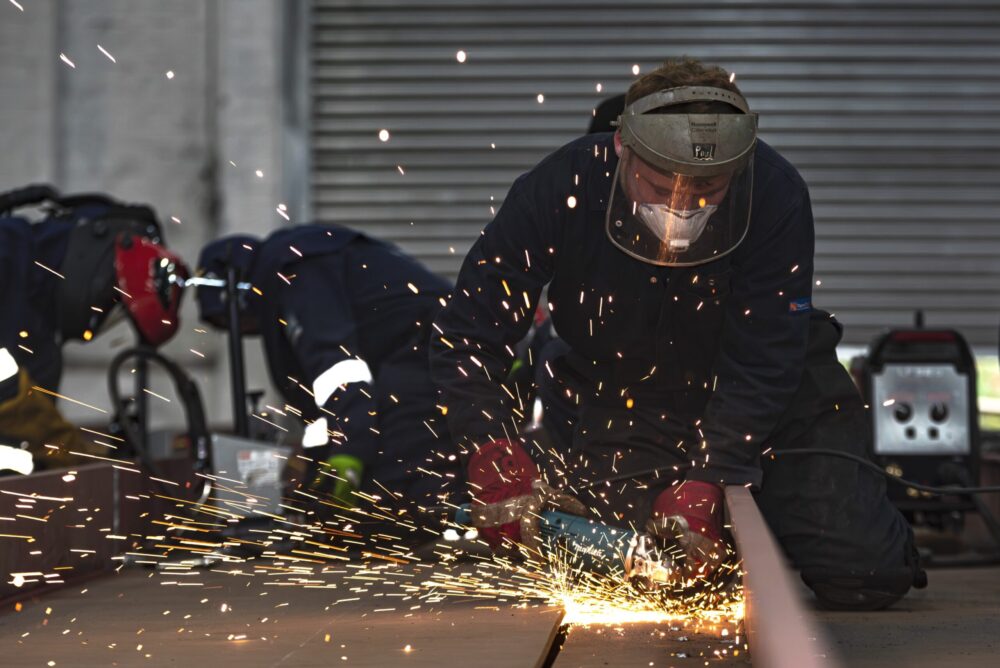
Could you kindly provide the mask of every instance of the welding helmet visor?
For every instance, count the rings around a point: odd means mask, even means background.
[[[701,87],[687,87],[657,92],[628,105],[619,120],[621,149],[606,217],[606,231],[613,244],[636,259],[660,266],[692,266],[712,261],[733,251],[746,235],[749,226],[753,180],[753,155],[756,144],[756,115],[748,113],[744,98],[729,90]],[[652,110],[692,102],[723,102],[735,108],[733,113],[645,113]]]

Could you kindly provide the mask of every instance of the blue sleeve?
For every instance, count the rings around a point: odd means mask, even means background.
[[[762,476],[759,461],[761,445],[773,429],[794,395],[801,379],[807,344],[813,275],[814,232],[811,206],[807,191],[802,184],[800,194],[782,214],[763,224],[758,234],[750,234],[738,250],[720,351],[714,364],[715,390],[707,406],[701,426],[705,444],[687,478],[727,484],[760,484]]]
[[[460,449],[496,438],[514,438],[527,410],[515,386],[503,383],[515,358],[515,345],[527,334],[542,289],[551,278],[558,241],[556,237],[558,214],[551,205],[557,197],[536,169],[516,180],[495,218],[485,229],[464,260],[452,298],[436,319],[431,342],[431,375],[442,395],[450,430]]]
[[[353,315],[343,262],[326,262],[320,257],[296,263],[291,285],[283,288],[282,303],[291,344],[305,377],[297,380],[313,394],[315,380],[339,363],[357,359],[360,351],[356,321]],[[365,382],[352,382],[338,388],[320,408],[327,419],[331,441],[339,445],[338,452],[359,457],[367,467],[373,466],[377,460],[376,408],[371,385]]]

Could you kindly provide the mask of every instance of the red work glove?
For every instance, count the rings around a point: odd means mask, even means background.
[[[490,442],[481,446],[470,456],[467,476],[473,497],[472,513],[475,518],[484,507],[494,507],[509,499],[532,495],[532,482],[539,477],[538,468],[521,445],[504,439]],[[479,534],[495,549],[502,544],[504,538],[517,542],[521,541],[520,518],[514,518],[509,522],[496,527],[479,527]]]
[[[654,501],[651,518],[647,523],[647,530],[656,536],[674,542],[682,548],[686,558],[683,569],[691,575],[706,575],[715,569],[721,561],[724,554],[722,531],[723,490],[716,484],[699,481],[684,481],[660,493]]]
[[[538,468],[519,443],[506,440],[497,440],[481,446],[470,458],[467,476],[473,491],[472,521],[483,537],[494,550],[513,548],[517,545],[525,547],[529,553],[544,557],[543,544],[538,521],[539,515],[545,508],[554,508],[574,515],[585,516],[588,510],[578,499],[546,484],[539,476]]]

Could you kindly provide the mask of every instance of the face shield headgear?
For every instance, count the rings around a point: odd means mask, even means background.
[[[60,266],[64,279],[60,281],[57,296],[60,330],[63,340],[77,339],[88,342],[127,315],[145,344],[158,346],[170,339],[179,327],[180,280],[187,276],[187,269],[179,257],[167,250],[162,240],[160,228],[151,209],[140,206],[113,206],[98,216],[82,219],[70,230],[66,254]]]
[[[631,256],[654,265],[678,267],[702,264],[731,253],[745,237],[749,225],[757,119],[739,93],[713,87],[684,87],[659,91],[628,104],[618,122],[622,148],[606,218],[606,231],[612,243]],[[671,106],[698,103],[726,103],[740,113],[651,113]]]

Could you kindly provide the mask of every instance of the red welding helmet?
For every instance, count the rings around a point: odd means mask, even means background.
[[[135,235],[126,232],[120,234],[116,240],[114,265],[119,296],[144,343],[154,346],[162,345],[175,334],[179,326],[179,312],[183,291],[183,280],[189,277],[188,269],[179,256],[147,237]]]

